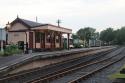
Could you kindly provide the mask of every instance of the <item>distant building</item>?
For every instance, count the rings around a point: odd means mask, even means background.
[[[3,48],[1,49],[2,51],[5,44],[6,40],[6,33],[5,29],[1,28],[0,29],[0,49],[1,47]]]
[[[73,43],[76,44],[83,44],[83,40],[79,39],[74,39]]]
[[[66,37],[63,37],[63,46],[65,49],[68,48],[67,39]],[[70,36],[69,41],[69,48],[74,48],[73,44],[73,40]]]
[[[10,23],[10,27],[6,27],[7,29],[8,37],[8,41],[7,39],[8,44],[21,44],[19,45],[27,44],[29,49],[52,49],[63,48],[62,35],[63,34],[67,34],[68,38],[69,41],[69,35],[73,32],[71,31],[73,30],[62,27],[50,24],[44,24],[31,21],[19,18],[17,18],[12,22]],[[68,49],[69,47],[69,42],[68,44]]]
[[[91,47],[97,47],[101,45],[101,41],[99,40],[93,40],[95,39],[89,41],[90,48]]]
[[[84,42],[82,42],[84,41],[78,38],[75,39],[73,39],[73,44],[75,48],[78,48],[83,47]]]

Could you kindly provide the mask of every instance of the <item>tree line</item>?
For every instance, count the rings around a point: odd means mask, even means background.
[[[84,41],[87,45],[89,44],[89,40],[93,40],[91,39],[97,40],[101,40],[103,44],[112,45],[110,44],[117,45],[115,44],[120,45],[124,45],[125,43],[125,27],[121,27],[120,29],[115,30],[112,28],[108,28],[104,30],[99,33],[100,32],[96,32],[96,29],[95,29],[91,27],[87,27],[79,29],[75,34],[72,35],[73,40],[74,39],[80,39]]]
[[[110,44],[111,42],[111,44],[124,45],[125,43],[125,27],[121,27],[120,29],[115,30],[112,28],[108,28],[105,30],[101,31],[100,36],[100,40],[104,41],[105,42]]]

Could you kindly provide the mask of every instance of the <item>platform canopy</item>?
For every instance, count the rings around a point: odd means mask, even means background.
[[[70,29],[65,28],[56,26],[51,24],[42,24],[44,25],[37,27],[31,29],[34,30],[38,30],[36,29],[41,30],[47,30],[45,29],[50,30],[61,32],[64,33],[72,33],[72,30]]]

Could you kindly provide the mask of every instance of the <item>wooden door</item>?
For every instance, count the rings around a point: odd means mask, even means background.
[[[29,48],[33,48],[33,32],[29,32]]]
[[[43,33],[41,33],[40,37],[41,35],[41,48],[45,48],[45,34]]]

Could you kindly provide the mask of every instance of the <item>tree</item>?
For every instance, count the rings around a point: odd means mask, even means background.
[[[72,34],[72,38],[75,39],[79,39],[79,36],[76,34]]]
[[[125,27],[121,27],[123,28],[117,30],[116,33],[117,31],[116,36],[116,40],[117,44],[121,44],[119,45],[124,44],[125,44]]]
[[[84,27],[86,28],[82,28],[77,31],[77,35],[79,36],[81,40],[88,42],[86,43],[88,44],[90,39],[91,39],[94,34],[96,30],[96,29],[89,27]]]
[[[99,39],[100,35],[99,32],[95,32],[92,37],[92,39],[96,40]]]
[[[113,28],[108,28],[105,30],[101,31],[100,36],[100,40],[101,40],[109,44],[111,42],[115,39],[115,34]]]

